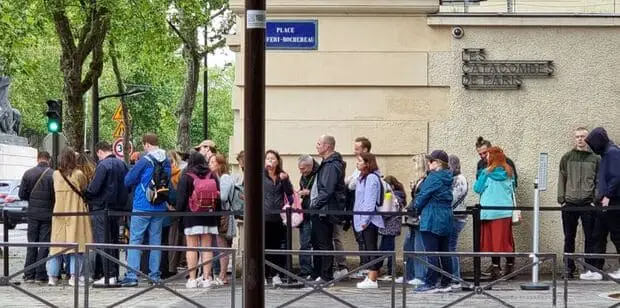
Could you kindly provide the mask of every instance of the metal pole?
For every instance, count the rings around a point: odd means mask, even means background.
[[[99,92],[98,77],[93,82],[91,94],[92,98],[91,97],[92,102],[91,106],[92,126],[92,143],[90,146],[91,148],[95,146],[99,141]],[[96,152],[92,151],[94,156],[96,161]],[[84,147],[86,148],[88,145],[85,144]]]
[[[481,246],[481,208],[480,204],[476,204],[473,209],[473,233],[474,243],[473,248],[475,253],[480,252]],[[481,262],[480,257],[474,257],[474,264],[473,262],[474,270],[474,286],[476,287],[480,286],[481,266]]]
[[[537,176],[534,181],[534,188],[535,190],[534,195],[533,228],[533,247],[532,249],[534,254],[539,254],[539,225],[540,203],[540,199],[539,180]],[[531,262],[535,263],[532,268],[532,280],[530,284],[521,285],[521,290],[550,290],[548,285],[539,283],[539,264],[537,263],[539,260],[538,256],[534,255]]]
[[[53,134],[52,132],[52,158],[53,156],[52,164],[52,168],[56,169],[58,167],[59,149],[59,134],[58,132],[54,132]]]
[[[507,0],[507,12],[509,13],[513,13],[514,11],[514,9],[513,0]]]
[[[244,112],[245,116],[244,125],[244,148],[246,152],[257,154],[248,156],[244,173],[245,179],[245,199],[246,203],[244,225],[245,223],[244,242],[245,251],[244,274],[244,308],[261,308],[265,307],[264,288],[264,238],[263,185],[262,181],[264,144],[265,138],[265,52],[266,0],[245,0],[246,13],[245,18],[246,23],[244,45]]]
[[[209,139],[208,136],[208,94],[209,90],[208,83],[208,52],[206,52],[204,56],[204,72],[203,83],[204,81],[203,90],[203,128],[204,140]],[[208,50],[208,29],[209,21],[205,25],[204,31],[205,51]]]
[[[287,240],[286,247],[287,250],[292,250],[292,207],[288,207],[286,210],[287,224],[286,228],[287,228],[286,236]],[[292,255],[288,253],[286,262],[287,268],[287,270],[292,272]],[[286,277],[286,281],[287,283],[291,283],[291,277],[287,275]]]
[[[3,241],[6,243],[10,242],[9,241],[9,221],[8,212],[5,210],[2,211],[3,223]],[[3,261],[4,273],[4,277],[8,277],[9,275],[9,248],[8,246],[4,246],[3,253]]]

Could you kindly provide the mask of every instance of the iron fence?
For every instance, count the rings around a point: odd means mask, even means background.
[[[587,270],[595,272],[601,274],[603,277],[615,282],[615,283],[620,284],[620,279],[617,279],[611,276],[607,273],[600,269],[590,264],[585,261],[586,258],[593,259],[603,259],[620,258],[620,254],[602,254],[580,253],[563,253],[563,260],[566,265],[568,260],[574,260],[576,264],[580,264],[584,266]],[[564,276],[564,308],[568,307],[568,280],[569,282],[568,276],[569,272],[567,267],[565,265]],[[620,302],[615,304],[608,307],[620,307]]]

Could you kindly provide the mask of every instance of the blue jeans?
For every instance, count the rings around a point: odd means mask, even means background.
[[[219,275],[220,271],[221,271],[220,264],[220,259],[216,260],[218,261],[212,262],[212,273],[215,275]],[[212,234],[211,237],[211,243],[212,243],[211,247],[219,247],[217,243],[217,235]],[[213,258],[217,257],[219,255],[219,251],[215,250],[214,252],[213,250]]]
[[[141,245],[143,242],[144,233],[148,230],[148,245],[161,245],[161,236],[163,221],[163,217],[136,216],[132,216],[130,224],[130,245]],[[159,281],[161,273],[160,270],[161,254],[161,250],[151,250],[149,256],[149,276],[152,280]],[[134,269],[140,269],[141,255],[142,251],[133,249],[128,249],[128,266]],[[137,276],[135,271],[128,271],[125,278],[128,280],[137,280]]]
[[[312,231],[312,227],[310,219],[306,219],[299,227],[300,246],[300,250],[312,250],[311,237]],[[302,276],[311,275],[313,271],[312,262],[312,255],[300,255],[299,258],[300,267]]]
[[[382,235],[381,238],[380,244],[379,251],[394,251],[395,249],[395,236],[391,235]],[[392,275],[392,271],[393,263],[392,257],[388,257],[390,258],[387,258],[387,275]],[[383,263],[382,261],[381,266]]]
[[[423,231],[422,234],[424,245],[428,251],[437,252],[448,252],[448,236],[442,236],[429,232]],[[445,274],[441,274],[435,270],[428,270],[424,281],[426,286],[435,286],[438,280],[441,280],[441,286],[444,287],[449,286],[451,282],[451,278]],[[452,275],[452,258],[448,256],[436,257],[438,256],[432,256],[428,258],[430,264]]]
[[[456,252],[456,248],[458,243],[458,237],[460,233],[463,229],[467,221],[454,220],[454,229],[452,233],[449,238],[448,248],[450,252]],[[456,257],[452,257],[452,269],[453,275],[460,278],[460,259]]]
[[[413,280],[415,278],[423,280],[426,274],[427,268],[422,262],[416,259],[411,256],[406,258],[406,266],[405,281]],[[410,229],[405,240],[404,251],[425,251],[424,246],[423,240],[418,227],[410,227]]]
[[[69,272],[72,277],[75,273],[76,263],[77,260],[78,269],[79,267],[77,276],[83,276],[84,261],[84,257],[82,253],[78,253],[76,254],[72,254],[68,255],[69,259]],[[47,273],[49,277],[60,277],[60,264],[65,256],[66,255],[59,255],[47,261],[46,266]]]

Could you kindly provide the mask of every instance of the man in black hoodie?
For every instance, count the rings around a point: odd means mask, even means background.
[[[339,153],[335,151],[335,140],[334,136],[324,135],[317,140],[316,148],[318,153],[323,159],[318,169],[314,185],[311,191],[311,200],[310,209],[326,211],[327,210],[344,210],[346,203],[346,190],[344,182],[346,164]],[[337,215],[320,214],[318,215],[312,215],[312,245],[315,250],[333,250],[334,246],[333,241],[333,234],[334,224],[341,223],[342,219]],[[330,281],[333,277],[333,256],[314,256],[314,270],[313,277],[316,277],[318,282],[325,281]]]
[[[101,213],[106,210],[119,210],[125,207],[126,201],[128,198],[128,191],[123,182],[128,170],[126,164],[115,156],[112,152],[112,146],[108,143],[103,141],[96,144],[94,149],[99,160],[93,180],[88,186],[85,192],[85,196],[89,201],[89,210],[94,213]],[[107,223],[104,215],[94,215],[92,218],[93,238],[96,243],[104,243],[119,244],[119,217],[108,217]],[[95,270],[95,278],[102,278],[96,281],[94,285],[104,285],[105,283],[103,276],[103,262],[107,263],[107,268],[109,283],[113,285],[117,284],[119,269],[118,265],[97,255]],[[119,255],[119,250],[108,250],[107,253],[117,258]],[[107,235],[106,232],[106,222],[107,224]]]
[[[597,180],[597,194],[595,200],[600,203],[602,207],[616,207],[620,206],[620,148],[610,140],[605,129],[601,127],[593,129],[586,138],[586,143],[589,145],[593,152],[601,156]],[[599,212],[596,218],[594,236],[598,253],[606,253],[607,235],[609,233],[618,253],[620,253],[620,211],[614,211]],[[609,275],[616,279],[620,279],[620,269]],[[599,260],[597,267],[601,270],[605,260]]]
[[[49,162],[51,158],[49,152],[41,151],[37,157],[37,166],[26,171],[23,176],[18,194],[20,199],[29,202],[27,223],[28,223],[27,237],[29,242],[33,243],[40,242],[44,243],[50,241],[51,231],[51,216],[55,201],[53,182],[53,169],[50,168]],[[29,247],[27,250],[25,266],[28,266],[47,257],[50,249],[46,247]],[[47,282],[47,276],[45,263],[36,268],[25,272],[24,279],[27,282],[34,282],[34,280],[41,282]]]

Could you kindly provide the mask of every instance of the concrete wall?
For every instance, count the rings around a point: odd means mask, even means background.
[[[427,15],[436,11],[427,1],[385,1],[386,6],[372,14],[371,5],[381,6],[384,1],[306,1],[303,6],[293,7],[283,4],[287,0],[280,0],[268,8],[268,19],[317,19],[319,24],[319,46],[317,51],[268,51],[267,58],[266,148],[277,149],[284,157],[284,168],[297,180],[296,157],[304,153],[314,154],[317,136],[329,132],[337,138],[337,150],[345,155],[348,163],[347,174],[353,171],[352,142],[356,136],[367,136],[373,143],[373,152],[379,155],[379,166],[384,173],[393,175],[408,184],[412,172],[411,155],[440,147],[461,158],[464,173],[473,185],[474,168],[477,158],[474,146],[475,138],[481,135],[502,147],[516,162],[520,178],[518,197],[520,205],[532,206],[534,180],[539,152],[548,152],[551,166],[549,188],[542,196],[542,205],[555,206],[557,165],[561,155],[571,147],[571,130],[578,126],[605,126],[613,138],[620,140],[620,128],[617,124],[620,58],[615,55],[620,42],[620,18],[526,17]],[[526,79],[521,90],[465,90],[461,83],[462,48],[485,48],[488,60],[554,60],[555,74],[551,79]],[[243,31],[228,42],[237,53],[236,87],[234,93],[235,124],[231,147],[233,153],[241,150],[243,137]],[[544,213],[541,217],[541,251],[561,252],[563,237],[559,213]],[[515,228],[518,251],[531,251],[531,215],[524,212],[524,222]],[[459,250],[471,250],[471,223],[467,224],[459,245]],[[454,39],[451,34],[451,25],[462,25],[466,33],[462,39]],[[357,246],[348,233],[347,249],[357,250]],[[478,198],[471,192],[467,203],[474,205]],[[241,4],[233,2],[233,8],[241,14]],[[243,15],[238,24],[244,24]],[[584,242],[580,234],[577,241]]]

